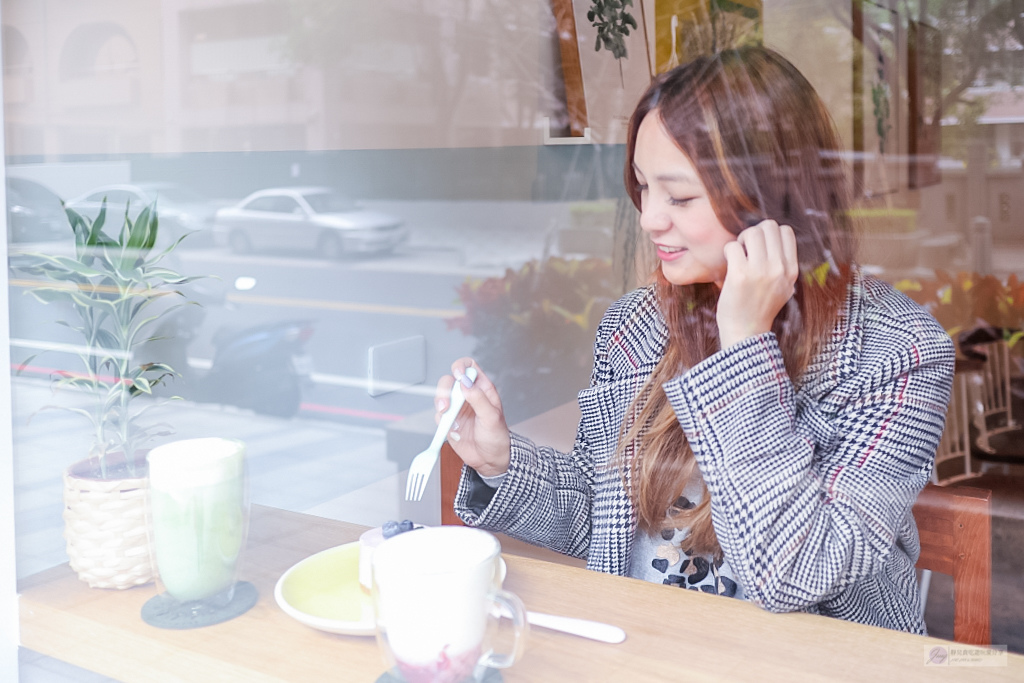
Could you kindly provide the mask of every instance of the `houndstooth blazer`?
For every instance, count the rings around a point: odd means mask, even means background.
[[[791,383],[774,333],[752,337],[713,355],[663,386],[691,446],[712,499],[712,519],[722,550],[749,600],[772,612],[805,611],[909,632],[924,633],[914,567],[921,549],[911,507],[930,475],[952,385],[954,353],[950,338],[929,314],[888,284],[857,274],[831,340],[807,369],[798,392]],[[628,407],[661,358],[668,334],[651,287],[627,294],[609,309],[597,331],[592,385],[578,394],[582,417],[572,453],[561,453],[513,433],[509,471],[497,490],[489,488],[472,469],[464,468],[455,509],[467,524],[497,531],[586,560],[589,569],[626,575],[637,519],[614,458],[619,430]]]

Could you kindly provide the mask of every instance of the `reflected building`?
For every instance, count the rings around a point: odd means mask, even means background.
[[[411,3],[395,1],[370,3],[232,2],[225,0],[154,0],[81,3],[67,0],[5,2],[3,24],[8,155],[17,159],[50,161],[74,155],[177,154],[190,152],[426,148],[537,144],[544,117],[567,126],[558,73],[557,42],[550,6],[541,0],[504,4],[499,13],[489,1]]]

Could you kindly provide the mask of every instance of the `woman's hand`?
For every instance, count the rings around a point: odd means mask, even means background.
[[[450,394],[455,381],[462,381],[462,392],[466,400],[448,436],[448,442],[464,462],[483,476],[496,476],[507,471],[510,458],[510,435],[505,420],[499,395],[492,382],[470,358],[461,358],[452,364],[452,375],[447,375],[438,380],[435,402],[435,422],[439,422],[442,414],[450,406]],[[476,380],[468,385],[465,369],[471,366],[476,366],[478,373]]]
[[[724,252],[727,263],[727,271],[718,301],[717,316],[721,348],[725,349],[749,337],[770,331],[775,318],[793,295],[799,270],[795,235],[791,227],[771,220],[766,220],[743,231],[736,240],[725,245]]]

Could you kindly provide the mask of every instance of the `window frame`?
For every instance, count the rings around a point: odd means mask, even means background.
[[[20,631],[16,571],[16,552],[14,518],[15,509],[12,398],[10,370],[9,285],[9,271],[4,267],[0,292],[0,356],[7,370],[0,374],[0,394],[7,400],[0,400],[0,649],[0,680],[18,680],[18,649],[20,642]],[[6,153],[4,136],[0,136],[0,168],[6,178]],[[6,265],[8,258],[8,240],[0,240],[0,258]],[[0,202],[7,206],[6,183],[0,183]],[[3,227],[3,235],[7,234],[7,213],[3,210],[0,214],[0,223]],[[4,112],[0,108],[0,130],[4,130]],[[0,73],[0,92],[2,92],[3,77]]]

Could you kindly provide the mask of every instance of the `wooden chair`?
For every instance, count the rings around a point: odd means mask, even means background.
[[[570,451],[574,445],[577,429],[581,416],[578,402],[574,399],[545,412],[511,426],[511,430],[534,441],[535,443],[550,446],[564,452]],[[454,504],[462,469],[462,462],[446,441],[443,445],[440,458],[441,498],[441,513],[442,525],[458,525],[463,523],[454,513]]]
[[[954,640],[967,644],[988,646],[991,642],[991,613],[990,609],[992,561],[991,550],[991,491],[963,486],[945,487],[928,484],[919,496],[913,508],[913,513],[919,532],[921,543],[921,553],[916,568],[952,575],[954,583]]]
[[[441,518],[442,525],[465,525],[455,513],[454,506],[463,465],[461,460],[446,440],[442,446],[440,458]]]
[[[972,373],[958,370],[955,375],[943,433],[935,455],[933,471],[931,477],[932,483],[943,486],[978,477],[972,468],[971,453],[971,427],[968,395],[968,385],[972,378]],[[922,617],[926,610],[930,588],[931,570],[919,570],[919,587]]]
[[[993,433],[1020,426],[1013,421],[1010,378],[1009,346],[1006,341],[999,340],[976,346],[975,350],[987,357],[980,371],[982,378],[982,399],[985,417],[991,421],[993,417],[997,418],[992,429]]]
[[[974,431],[974,456],[982,463],[981,472],[985,471],[995,464],[1010,465],[1024,465],[1024,427],[1014,419],[1010,368],[1009,347],[1005,341],[996,341],[974,347],[987,357],[979,372],[974,374],[969,387]]]
[[[977,476],[972,470],[971,453],[970,417],[969,410],[968,387],[971,377],[968,373],[959,372],[954,375],[954,380],[951,398],[948,406],[944,430],[936,452],[932,477],[932,482],[938,485],[947,485]]]
[[[548,445],[563,451],[572,449],[581,413],[576,401],[572,400],[537,416],[511,426],[512,430],[538,443]],[[462,461],[447,442],[443,444],[440,456],[441,520],[443,525],[459,525],[463,524],[454,511],[454,505],[462,470]],[[585,560],[565,556],[551,550],[532,545],[499,533],[497,536],[504,552],[572,566],[586,567]]]

